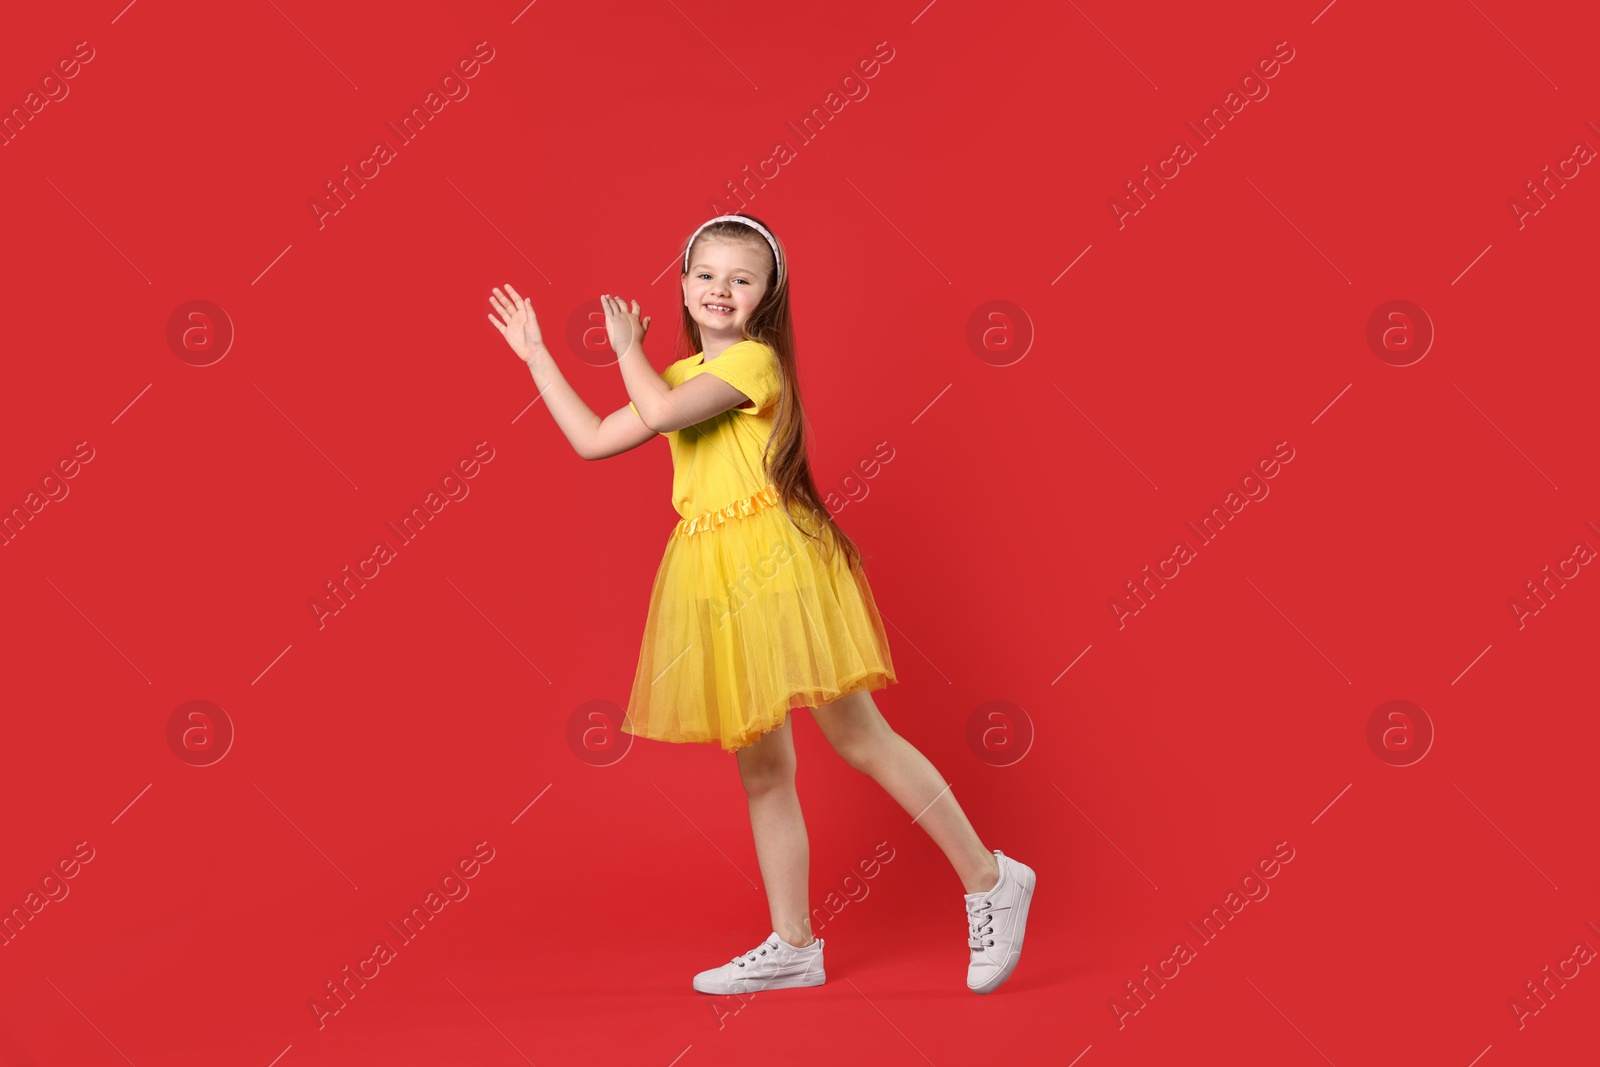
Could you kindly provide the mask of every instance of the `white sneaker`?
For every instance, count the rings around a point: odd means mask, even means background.
[[[969,932],[970,957],[967,984],[974,993],[987,994],[997,988],[1009,977],[1019,961],[1029,906],[1036,881],[1034,870],[996,849],[994,853],[999,867],[999,880],[989,891],[965,895]]]
[[[823,951],[824,939],[816,938],[804,948],[797,948],[782,939],[774,930],[763,944],[723,965],[698,973],[693,980],[693,989],[705,993],[727,995],[783,988],[819,986],[825,982]]]

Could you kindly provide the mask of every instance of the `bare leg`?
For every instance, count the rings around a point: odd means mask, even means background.
[[[849,765],[873,778],[922,826],[951,862],[967,893],[983,892],[993,887],[999,879],[998,861],[979,839],[943,778],[927,758],[888,725],[867,692],[858,692],[812,710],[813,717],[832,746]]]
[[[801,948],[812,943],[808,901],[809,842],[795,786],[796,761],[789,719],[782,727],[762,736],[758,741],[736,752],[741,779],[748,796],[750,816],[758,861],[766,887],[774,931],[791,944]]]

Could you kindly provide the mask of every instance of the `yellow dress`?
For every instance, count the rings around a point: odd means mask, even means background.
[[[740,341],[707,363],[702,352],[669,365],[662,378],[673,387],[703,372],[722,378],[750,398],[750,403],[665,435],[674,465],[673,504],[682,519],[671,532],[652,589],[639,660],[622,729],[631,734],[668,742],[715,742],[732,753],[782,725],[791,709],[812,708],[856,691],[877,690],[896,683],[885,630],[864,574],[853,573],[830,528],[812,521],[798,504],[792,513],[824,542],[807,537],[789,520],[775,484],[764,471],[762,454],[773,428],[784,379],[774,350],[758,341]]]

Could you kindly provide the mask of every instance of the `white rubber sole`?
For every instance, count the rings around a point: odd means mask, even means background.
[[[820,970],[801,976],[763,980],[759,979],[727,981],[695,977],[692,987],[699,992],[718,995],[733,995],[777,989],[821,986],[825,981],[825,972]]]
[[[1036,873],[1030,869],[1022,873],[1022,894],[1018,909],[1017,926],[1022,932],[1012,946],[1007,958],[995,976],[979,986],[967,986],[973,993],[986,994],[995,990],[1009,978],[1019,962],[1025,934],[1025,924],[1036,882]]]
[[[787,988],[796,988],[820,986],[825,982],[824,940],[817,937],[814,941],[815,951],[811,951],[812,945],[801,951],[808,954],[797,961],[787,955],[781,968],[775,956],[765,955],[741,968],[732,962],[695,974],[693,981],[694,991],[717,995],[734,995]],[[795,973],[796,964],[803,969]],[[781,969],[789,973],[774,974]]]

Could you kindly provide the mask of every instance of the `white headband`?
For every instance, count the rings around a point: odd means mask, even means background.
[[[696,239],[706,227],[718,222],[733,221],[749,226],[759,232],[766,240],[771,247],[774,256],[778,283],[784,280],[784,264],[774,237],[764,226],[747,217],[736,214],[725,214],[713,218],[702,224],[691,237],[685,250],[683,269],[686,274],[689,268],[689,258]]]

